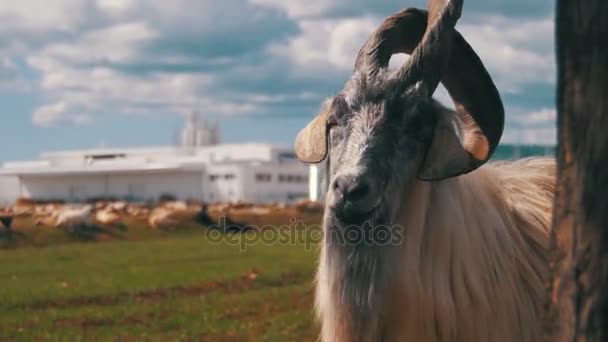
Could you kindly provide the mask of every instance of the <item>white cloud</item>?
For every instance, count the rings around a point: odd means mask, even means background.
[[[32,47],[25,58],[26,65],[39,75],[39,89],[45,102],[33,114],[33,123],[40,125],[50,125],[57,122],[83,123],[98,115],[132,114],[162,112],[167,113],[181,112],[199,105],[218,115],[239,115],[256,111],[256,102],[244,96],[216,96],[223,93],[229,94],[230,90],[217,89],[222,77],[216,69],[229,68],[237,62],[233,54],[263,51],[265,43],[284,35],[272,25],[283,25],[286,19],[272,11],[247,5],[246,0],[227,0],[222,3],[180,0],[169,4],[136,0],[96,0],[94,5],[102,16],[91,18],[91,26],[73,31],[67,36],[50,37],[39,47]],[[58,6],[65,10],[71,9],[66,1],[65,6]],[[63,19],[53,16],[49,21],[58,21]],[[0,32],[0,48],[2,39]]]
[[[348,17],[355,17],[369,15],[389,15],[405,7],[409,7],[426,8],[426,0],[410,0],[405,3],[401,0],[378,0],[374,1],[364,0],[248,0],[252,3],[278,9],[284,12],[290,17],[298,20],[300,19]]]
[[[4,1],[0,3],[0,56],[0,83],[0,90],[28,75],[29,81],[37,84],[38,97],[44,102],[32,115],[33,123],[41,125],[60,123],[85,124],[101,115],[168,113],[182,112],[198,104],[217,115],[273,114],[286,111],[300,115],[317,109],[320,101],[343,84],[350,75],[358,49],[384,17],[403,7],[402,2],[395,0],[364,1],[360,0],[235,0],[211,1],[177,0],[172,2],[135,0],[54,0],[45,1],[21,0],[17,2]],[[524,18],[502,14],[481,15],[473,10],[481,4],[470,2],[457,26],[484,61],[502,94],[522,92],[523,88],[535,84],[553,84],[555,71],[552,40],[554,20],[545,16]],[[528,114],[526,120],[542,129],[555,120],[551,110],[537,104],[532,109],[522,102],[512,115],[513,108],[507,108],[507,119],[514,122]],[[452,101],[441,87],[434,96],[450,107]],[[404,63],[404,55],[391,59],[391,67]],[[424,0],[412,0],[409,6],[425,6]],[[535,136],[550,137],[550,133],[541,133]]]
[[[45,0],[43,4],[37,0],[21,0],[17,1],[0,1],[0,18],[3,18],[3,25],[0,26],[0,31],[20,29],[29,31],[42,32],[49,30],[56,31],[67,31],[73,28],[81,22],[86,3],[80,0]]]
[[[125,14],[129,11],[136,7],[138,1],[134,0],[97,0],[97,7],[103,11],[111,16],[120,16]]]
[[[48,70],[40,69],[45,75],[42,81],[42,87],[52,95],[57,94],[67,103],[96,108],[100,108],[105,104],[113,104],[118,105],[131,104],[167,106],[177,106],[184,103],[196,103],[199,93],[209,78],[203,74],[182,74],[160,73],[149,75],[127,75],[110,68],[99,67],[91,68],[75,68],[65,64],[54,64],[52,60],[47,63],[43,59],[36,62],[38,66],[50,65],[54,66]]]
[[[556,112],[555,108],[544,107],[535,109],[528,109],[524,107],[516,107],[507,108],[506,115],[506,126],[502,141],[510,143],[535,144],[546,145],[552,145],[556,143],[557,134],[556,131]]]
[[[458,28],[480,57],[493,77],[500,91],[517,93],[521,90],[521,86],[532,82],[537,83],[551,84],[555,82],[555,65],[552,44],[547,42],[553,34],[553,19],[538,19],[509,18],[498,16],[489,16],[470,22],[460,22]],[[342,19],[304,19],[300,21],[301,32],[299,36],[287,43],[289,54],[296,65],[311,69],[324,70],[332,67],[344,70],[351,70],[358,50],[362,45],[367,37],[381,22],[380,18],[359,17]]]
[[[521,124],[526,125],[544,124],[548,123],[555,122],[556,118],[556,110],[553,108],[542,108],[542,109],[518,116],[516,120]]]
[[[378,0],[374,1],[364,0],[249,0],[253,3],[281,10],[291,17],[296,19],[318,17],[334,17],[357,16],[370,13],[382,15],[392,14],[405,7],[427,8],[427,0],[409,0],[405,2],[401,0]],[[523,17],[531,17],[548,14],[553,11],[553,1],[549,0],[513,0],[509,1],[499,0],[470,0],[465,3],[463,10],[465,16],[471,14],[497,13],[504,15]]]
[[[146,23],[140,22],[129,22],[86,33],[77,42],[52,44],[47,46],[41,51],[41,55],[73,63],[125,62],[132,60],[138,55],[139,48],[141,43],[147,42],[156,37],[157,33],[152,30]]]
[[[65,114],[67,110],[67,106],[65,102],[59,102],[51,104],[45,105],[37,109],[34,113],[33,118],[33,122],[38,125],[44,126],[48,126],[62,119]]]
[[[547,127],[537,128],[514,128],[505,130],[500,143],[519,144],[546,145],[555,145],[557,136],[556,127],[552,126]]]
[[[83,125],[92,123],[92,119],[89,114],[78,112],[84,110],[87,106],[78,106],[77,104],[60,101],[55,103],[45,105],[38,108],[34,113],[32,119],[33,123],[40,126],[53,126],[62,122],[68,122],[77,125]]]
[[[478,22],[460,22],[457,28],[478,54],[495,80],[500,91],[519,92],[522,85],[530,82],[550,84],[555,82],[555,60],[552,42],[554,23],[551,18],[537,19],[507,18],[499,16],[489,16],[482,19]]]
[[[352,70],[357,53],[369,33],[377,26],[377,22],[369,18],[341,19],[336,20],[324,19],[303,20],[299,24],[301,34],[285,44],[288,55],[297,66],[311,69],[320,68],[337,68],[341,70]]]
[[[68,63],[62,63],[47,56],[30,59],[31,65],[41,71],[44,76],[41,82],[41,86],[51,98],[59,98],[58,102],[42,106],[34,114],[33,123],[40,125],[47,126],[57,122],[87,123],[91,121],[91,112],[103,112],[107,114],[136,114],[140,112],[155,113],[159,111],[167,113],[180,113],[196,106],[211,108],[214,113],[225,115],[236,115],[251,112],[256,108],[250,103],[233,103],[203,96],[205,89],[212,88],[213,77],[204,73],[164,73],[160,72],[139,75],[122,73],[114,69],[105,67],[83,68],[74,67]],[[115,109],[108,111],[108,105]]]
[[[280,9],[286,12],[290,16],[296,18],[302,17],[317,16],[324,14],[332,8],[338,5],[341,0],[309,0],[305,1],[291,0],[250,0],[251,3]]]

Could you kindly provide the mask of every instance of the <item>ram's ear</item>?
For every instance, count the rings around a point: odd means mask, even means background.
[[[481,148],[471,153],[465,149],[465,143],[460,121],[450,120],[444,116],[438,120],[434,128],[432,141],[427,151],[421,168],[418,175],[419,179],[427,181],[437,181],[467,173],[477,168],[481,162],[486,160],[488,156],[488,149]],[[477,146],[487,146],[487,144],[480,144]]]
[[[329,109],[325,109],[303,129],[298,134],[295,141],[295,153],[299,160],[308,163],[319,163],[326,158],[328,151],[328,127],[327,123],[329,115]]]

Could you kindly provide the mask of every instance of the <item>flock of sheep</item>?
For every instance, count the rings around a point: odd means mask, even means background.
[[[179,201],[162,203],[154,207],[137,204],[132,204],[122,201],[114,202],[100,202],[92,204],[18,204],[5,210],[9,214],[18,217],[33,217],[35,226],[49,226],[57,228],[71,228],[86,225],[118,226],[122,225],[127,217],[146,219],[150,227],[155,228],[168,227],[177,223],[175,216],[198,210],[202,206]]]
[[[310,202],[306,200],[300,201],[292,205],[281,203],[262,205],[257,205],[250,203],[220,203],[206,204],[194,202],[179,201],[164,201],[153,205],[134,203],[130,203],[123,201],[102,201],[91,204],[67,204],[57,203],[37,204],[32,202],[18,203],[9,208],[0,209],[0,213],[16,217],[32,217],[35,226],[53,227],[67,229],[85,226],[98,225],[106,227],[120,227],[125,225],[125,220],[130,219],[145,221],[150,228],[159,229],[166,229],[175,228],[183,218],[194,218],[207,217],[207,223],[211,223],[210,215],[217,218],[223,216],[228,218],[245,214],[261,217],[274,214],[280,211],[291,210],[296,212],[303,211],[320,211],[321,207],[318,203]]]

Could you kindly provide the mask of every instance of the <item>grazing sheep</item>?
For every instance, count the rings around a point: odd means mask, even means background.
[[[58,206],[52,204],[49,204],[45,205],[45,213],[49,215],[54,212],[57,208]]]
[[[227,203],[213,203],[215,204],[210,204],[208,207],[208,211],[216,213],[227,213],[230,211],[231,207],[231,205]]]
[[[178,224],[178,220],[173,217],[175,211],[169,209],[163,208],[155,208],[151,213],[148,219],[148,225],[153,228],[158,229],[174,229],[177,224]]]
[[[30,216],[34,215],[35,211],[33,207],[28,205],[17,205],[12,208],[13,214],[17,217],[23,217]]]
[[[133,216],[140,218],[146,217],[150,214],[151,210],[147,208],[141,208],[137,210],[136,209],[133,213]]]
[[[128,203],[123,201],[120,201],[116,202],[110,203],[109,208],[114,211],[117,212],[121,212],[126,210],[128,206]]]
[[[108,204],[106,202],[102,201],[98,202],[96,202],[95,205],[95,210],[101,210],[106,209],[106,208]]]
[[[55,221],[55,228],[73,228],[81,226],[87,226],[92,224],[91,217],[93,206],[91,205],[86,205],[79,208],[65,208],[61,210],[54,213]]]
[[[187,211],[189,207],[188,206],[186,202],[178,201],[171,201],[169,202],[164,202],[162,206],[167,209],[169,210],[176,211]]]
[[[126,212],[128,216],[129,215],[133,217],[143,217],[148,215],[150,210],[146,207],[140,204],[131,204],[126,208]]]
[[[34,223],[35,226],[44,226],[51,227],[55,225],[56,217],[57,216],[52,213],[51,213],[47,215],[41,215],[35,216]]]
[[[102,209],[104,210],[97,211],[95,214],[95,221],[100,224],[109,226],[113,226],[121,224],[122,220],[121,216],[115,212],[110,209]]]
[[[323,110],[296,138],[296,152],[299,159],[309,163],[325,162],[326,202],[323,224],[324,236],[317,276],[316,309],[322,328],[321,341],[449,341],[486,342],[539,341],[548,268],[546,259],[555,182],[555,161],[548,158],[534,158],[510,162],[487,163],[503,135],[504,113],[501,98],[482,62],[465,40],[454,28],[462,10],[462,0],[429,0],[429,11],[406,9],[389,17],[368,39],[358,54],[354,74],[340,93],[325,104]],[[431,97],[441,80],[455,103],[456,112],[445,108]],[[398,70],[388,70],[390,55],[399,52],[411,53],[410,59]]]

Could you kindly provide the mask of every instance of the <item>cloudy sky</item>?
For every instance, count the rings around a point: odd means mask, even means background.
[[[356,52],[367,36],[385,17],[405,7],[425,7],[425,0],[144,0],[21,0],[0,1],[0,161],[34,158],[43,150],[107,146],[171,145],[186,112],[194,108],[220,123],[224,142],[261,141],[291,145],[295,135],[315,113],[322,99],[337,92],[351,73]],[[467,0],[457,27],[481,57],[501,92],[507,111],[507,128],[502,142],[555,143],[553,19],[553,0]],[[439,93],[438,98],[445,100],[445,94]]]

